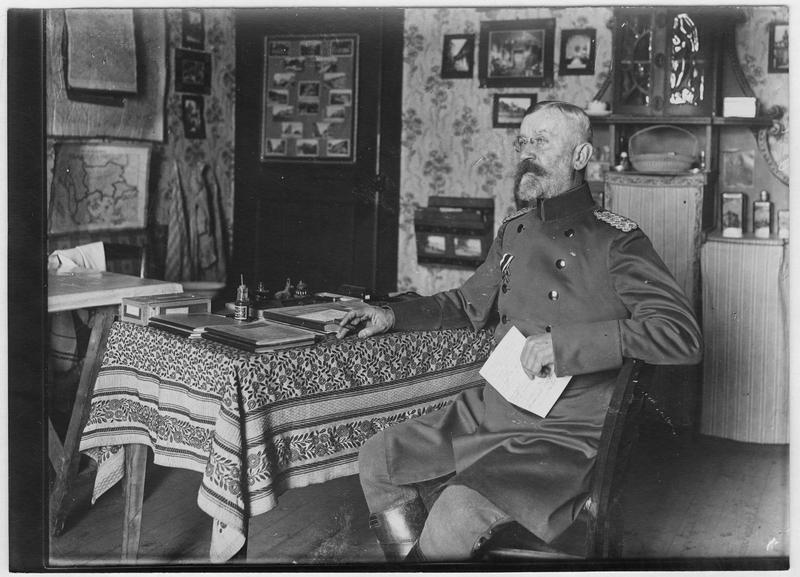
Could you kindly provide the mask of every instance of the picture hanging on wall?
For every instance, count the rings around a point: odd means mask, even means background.
[[[754,184],[754,174],[755,150],[724,150],[722,153],[722,186],[726,189],[731,189],[752,188]]]
[[[479,55],[479,78],[481,87],[543,87],[552,86],[553,80],[555,19],[545,19],[482,22],[480,32]]]
[[[559,76],[571,75],[593,75],[595,70],[595,55],[596,29],[586,28],[588,29],[570,29],[561,31],[561,43]]]
[[[493,105],[493,128],[518,128],[521,124],[523,118],[528,110],[529,110],[537,103],[537,94],[534,93],[530,94],[495,94]]]
[[[768,73],[789,73],[789,25],[785,22],[776,22],[769,25],[769,52]]]
[[[179,49],[175,49],[175,91],[202,94],[210,94],[211,74],[211,53]]]
[[[264,37],[264,59],[261,161],[355,162],[358,79],[358,34],[342,34],[337,35],[281,36]]]
[[[204,114],[204,97],[200,95],[182,95],[182,118],[185,136],[189,139],[202,139],[206,137]]]
[[[474,60],[475,38],[474,34],[455,34],[453,35],[444,35],[444,39],[441,70],[441,78],[449,78],[453,79],[464,78],[472,78],[474,69]]]
[[[184,9],[182,12],[182,45],[186,48],[200,50],[204,49],[205,32],[204,25],[204,17],[202,9]]]

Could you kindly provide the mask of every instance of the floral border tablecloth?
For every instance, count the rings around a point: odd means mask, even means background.
[[[95,385],[88,421],[79,448],[98,462],[93,501],[124,476],[124,444],[143,443],[154,449],[154,463],[204,472],[197,504],[214,519],[210,558],[215,563],[231,558],[244,544],[248,518],[274,508],[277,496],[285,490],[356,473],[358,449],[368,437],[387,426],[442,407],[463,389],[483,384],[477,372],[493,346],[491,334],[464,329],[407,333],[391,333],[364,340],[353,338],[255,355],[206,340],[190,340],[151,328],[117,321],[110,331],[103,363]]]

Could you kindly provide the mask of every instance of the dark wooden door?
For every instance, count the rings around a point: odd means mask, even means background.
[[[316,9],[245,9],[237,11],[237,46],[236,163],[234,232],[234,265],[230,270],[230,285],[237,285],[240,273],[251,287],[262,280],[269,291],[282,289],[285,278],[304,281],[312,292],[334,289],[343,283],[360,285],[382,292],[396,288],[402,74],[403,10],[370,8]],[[355,163],[344,163],[260,160],[265,36],[358,34],[358,72]]]

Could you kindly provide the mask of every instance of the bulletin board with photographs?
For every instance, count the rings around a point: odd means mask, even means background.
[[[298,161],[355,162],[358,73],[358,34],[341,34],[336,35],[282,36],[265,37],[262,119],[261,161]]]

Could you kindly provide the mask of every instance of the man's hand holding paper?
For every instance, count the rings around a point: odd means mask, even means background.
[[[516,327],[512,327],[494,350],[480,371],[481,376],[505,398],[510,402],[541,417],[546,417],[550,410],[570,381],[571,376],[556,376],[554,370],[554,356],[552,340],[548,334],[525,338]],[[546,376],[541,376],[544,371],[548,372]]]

